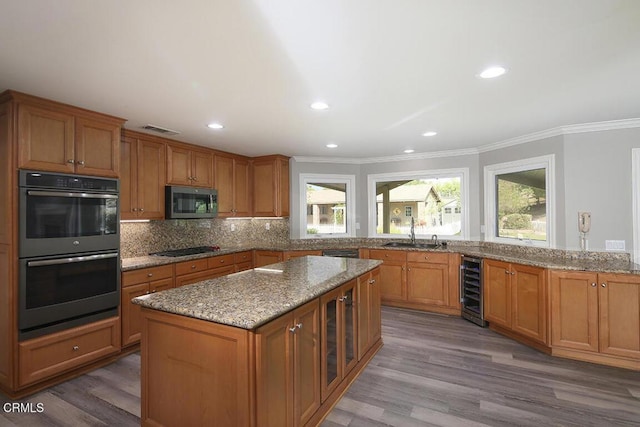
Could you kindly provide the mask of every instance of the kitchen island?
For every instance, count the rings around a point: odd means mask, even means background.
[[[133,302],[142,306],[143,324],[141,348],[142,425],[220,425],[253,426],[317,425],[382,345],[380,326],[379,261],[371,260],[308,256],[136,298]]]

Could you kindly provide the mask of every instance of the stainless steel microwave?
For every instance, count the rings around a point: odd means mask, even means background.
[[[165,186],[165,219],[187,219],[210,218],[216,217],[218,212],[217,190],[208,188],[183,187],[173,186]]]

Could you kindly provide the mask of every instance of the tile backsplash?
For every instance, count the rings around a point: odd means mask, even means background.
[[[223,247],[246,245],[263,245],[275,246],[289,243],[289,220],[284,218],[219,219],[172,220],[131,223],[125,222],[121,223],[121,257],[127,258],[147,255],[153,252],[199,246],[217,245]]]

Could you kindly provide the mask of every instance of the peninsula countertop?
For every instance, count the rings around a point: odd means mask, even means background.
[[[333,289],[373,269],[383,262],[377,260],[307,256],[293,259],[289,261],[237,273],[135,298],[133,302],[144,307],[245,329],[252,330]]]

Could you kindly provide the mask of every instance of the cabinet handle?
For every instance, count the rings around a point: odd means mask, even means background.
[[[72,349],[73,351],[77,351],[79,350],[79,346],[75,345],[75,347],[74,345]]]
[[[132,208],[132,212],[135,212],[139,209],[136,208]]]
[[[84,166],[85,165],[85,161],[77,161],[76,163],[81,166]]]
[[[507,270],[505,270],[505,274],[509,274],[511,273]]]
[[[72,164],[76,163],[75,162],[73,159],[69,159],[68,158],[67,163]]]
[[[375,284],[376,280],[375,279],[371,279],[370,281],[369,279],[369,284]]]
[[[302,323],[299,323],[294,326],[298,329],[301,329],[303,325]]]
[[[224,263],[225,261],[224,260],[220,260],[220,263]]]
[[[429,257],[425,255],[424,258],[426,261]]]
[[[144,293],[148,295],[149,294],[151,293],[147,290],[147,291]]]
[[[592,287],[596,287],[598,285],[595,283],[596,282],[592,283],[591,284]]]
[[[197,177],[192,177],[193,182],[194,181],[197,181]]]
[[[153,275],[153,273],[148,273],[147,275],[148,277],[152,277]]]
[[[385,253],[385,257],[388,257],[390,255],[386,254]]]
[[[513,272],[510,272],[511,275],[515,275],[516,273],[512,271]]]
[[[348,298],[345,296],[341,296],[343,297],[339,297],[338,300],[339,302],[343,302]]]
[[[606,288],[607,284],[606,286],[606,283],[602,283],[601,286],[604,288]]]
[[[295,324],[293,327],[289,328],[289,330],[291,333],[295,333],[296,329],[296,328]]]
[[[140,212],[144,212],[144,208],[140,208],[139,210]]]
[[[192,265],[191,268],[191,269],[195,269],[196,267],[196,265]]]

